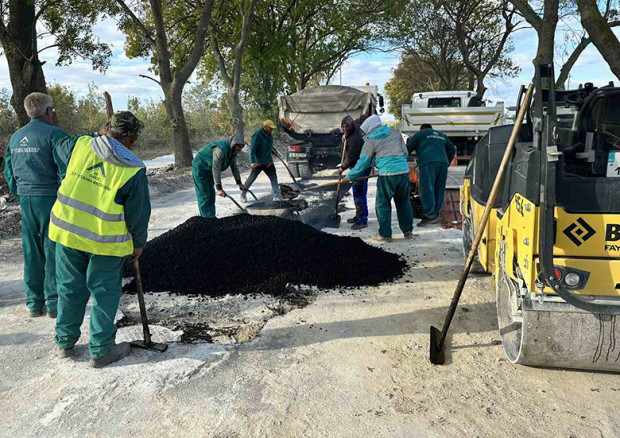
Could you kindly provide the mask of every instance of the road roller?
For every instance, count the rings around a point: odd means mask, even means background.
[[[620,310],[620,89],[612,84],[598,88],[589,83],[572,90],[555,90],[553,65],[536,65],[534,101],[520,130],[517,143],[508,165],[489,223],[478,251],[477,270],[492,273],[496,294],[498,324],[504,351],[510,362],[525,365],[620,372],[620,326],[616,323]],[[471,242],[499,166],[512,126],[492,128],[478,144],[466,173],[465,182],[461,190],[461,211],[464,217],[463,236],[464,250]],[[523,87],[518,100],[519,107],[523,94]]]

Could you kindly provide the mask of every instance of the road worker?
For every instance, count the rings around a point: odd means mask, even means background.
[[[48,237],[49,218],[59,185],[58,170],[53,157],[53,146],[54,142],[68,135],[53,125],[54,109],[52,96],[36,92],[28,95],[24,101],[24,107],[31,120],[28,124],[14,133],[9,142],[6,152],[4,173],[9,188],[13,194],[19,197],[22,226],[22,242],[24,258],[24,286],[27,306],[31,317],[39,317],[46,314],[53,319],[57,316],[57,302],[55,256],[55,244]]]
[[[242,183],[236,159],[238,155],[246,145],[242,134],[236,134],[229,140],[222,140],[210,143],[201,149],[199,153],[195,156],[192,162],[192,174],[194,181],[200,215],[206,218],[212,218],[216,217],[215,201],[215,193],[222,197],[226,197],[227,193],[223,188],[221,178],[221,173],[230,167],[232,173],[236,183],[241,191],[245,192],[245,187]]]
[[[272,156],[273,144],[273,131],[276,127],[275,123],[270,120],[265,120],[262,127],[253,134],[250,147],[250,161],[251,171],[245,183],[245,189],[249,190],[252,185],[261,172],[264,172],[270,180],[272,188],[272,196],[274,200],[282,200],[280,192],[275,165],[274,165]],[[247,192],[242,192],[242,198],[245,202],[247,197]]]
[[[58,198],[51,212],[49,236],[56,244],[57,285],[59,298],[55,340],[59,357],[75,356],[74,344],[78,341],[87,303],[92,295],[89,349],[92,367],[99,368],[119,360],[131,353],[129,343],[115,344],[116,328],[115,319],[121,295],[122,276],[121,269],[125,255],[139,258],[147,241],[147,229],[151,211],[145,164],[131,152],[144,126],[130,111],[121,111],[114,114],[109,127],[102,129],[100,137],[87,135],[68,137],[56,142],[54,154],[63,179],[58,192]]]
[[[419,131],[408,140],[407,147],[409,153],[416,152],[419,169],[419,194],[423,209],[423,220],[417,225],[421,227],[440,222],[440,213],[443,203],[449,164],[453,159],[456,153],[456,148],[447,136],[436,130],[429,124],[422,124]]]
[[[383,125],[379,116],[373,115],[366,119],[360,127],[365,134],[364,138],[365,142],[358,161],[354,168],[347,175],[344,181],[352,181],[362,176],[366,170],[374,163],[379,173],[375,205],[376,214],[379,224],[378,234],[374,236],[373,240],[380,242],[390,241],[392,237],[391,220],[391,201],[394,200],[400,229],[403,233],[404,238],[409,239],[413,237],[413,212],[409,197],[409,168],[407,162],[407,151],[400,132]]]

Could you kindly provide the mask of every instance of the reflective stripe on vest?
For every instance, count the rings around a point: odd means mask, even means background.
[[[125,220],[124,206],[115,202],[116,193],[142,168],[138,167],[122,167],[103,161],[92,149],[92,137],[84,136],[79,138],[75,146],[68,166],[66,175],[59,189],[56,202],[50,216],[49,235],[50,239],[67,247],[98,255],[119,256],[130,255],[133,251],[133,240]]]

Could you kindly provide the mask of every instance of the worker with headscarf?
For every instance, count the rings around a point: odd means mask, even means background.
[[[365,134],[363,147],[358,161],[354,168],[347,174],[345,181],[352,181],[361,177],[372,164],[377,167],[379,175],[377,185],[375,208],[379,226],[378,234],[374,236],[373,240],[381,242],[390,241],[392,236],[391,221],[391,203],[393,199],[397,211],[398,223],[405,239],[413,238],[413,213],[410,201],[409,168],[407,161],[408,153],[400,132],[382,124],[380,117],[372,114],[360,127]]]
[[[347,115],[341,122],[341,128],[343,132],[343,140],[346,146],[345,157],[339,168],[340,174],[345,170],[353,168],[358,162],[364,143],[363,135],[359,126],[354,121],[351,116]],[[352,224],[351,229],[356,230],[362,229],[367,227],[368,218],[367,199],[367,194],[368,180],[352,182],[352,189],[356,213],[354,218],[348,220],[347,222]],[[360,176],[369,176],[371,169],[367,168]]]
[[[245,187],[242,183],[236,159],[238,155],[246,145],[242,134],[236,134],[229,140],[222,140],[210,143],[201,149],[192,161],[192,175],[194,181],[200,215],[206,218],[212,218],[216,217],[215,201],[215,193],[222,197],[226,197],[227,193],[223,188],[221,177],[221,173],[230,167],[232,173],[235,181],[242,193],[245,191]]]
[[[275,123],[270,120],[263,121],[263,126],[253,134],[250,147],[250,161],[251,171],[245,183],[245,190],[242,194],[242,201],[247,201],[247,192],[261,172],[264,172],[270,180],[272,189],[272,195],[274,200],[280,200],[281,196],[275,167],[272,156],[273,144],[273,131],[276,127]]]
[[[53,157],[53,146],[54,142],[67,136],[65,132],[53,125],[54,111],[53,98],[46,94],[35,92],[28,95],[24,100],[25,110],[31,119],[29,123],[14,133],[9,142],[6,152],[4,174],[10,191],[19,198],[22,227],[22,245],[24,257],[24,287],[27,305],[31,317],[39,317],[46,314],[53,319],[57,316],[57,296],[55,258],[55,244],[48,237],[49,218],[59,185],[58,169]]]
[[[439,222],[441,208],[443,204],[449,164],[453,159],[456,153],[456,148],[447,136],[436,130],[429,124],[422,124],[419,132],[409,138],[407,145],[408,153],[417,153],[417,161],[419,168],[419,192],[423,210],[423,220],[417,225],[422,227]]]
[[[58,355],[63,358],[75,355],[74,345],[80,337],[87,304],[92,295],[92,307],[90,313],[89,342],[90,366],[99,368],[120,360],[130,353],[130,345],[126,342],[116,344],[116,332],[115,317],[120,303],[122,280],[121,269],[126,256],[139,258],[147,241],[147,231],[151,210],[145,164],[131,151],[145,125],[130,111],[115,112],[109,125],[101,131],[101,135],[87,135],[68,137],[55,143],[54,155],[63,179],[50,217],[49,238],[56,243],[57,286],[59,299],[55,341]]]

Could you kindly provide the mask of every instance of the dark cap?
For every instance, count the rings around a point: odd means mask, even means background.
[[[137,118],[131,111],[117,111],[112,118],[109,131],[114,137],[130,137],[139,135],[144,127],[144,123]]]

